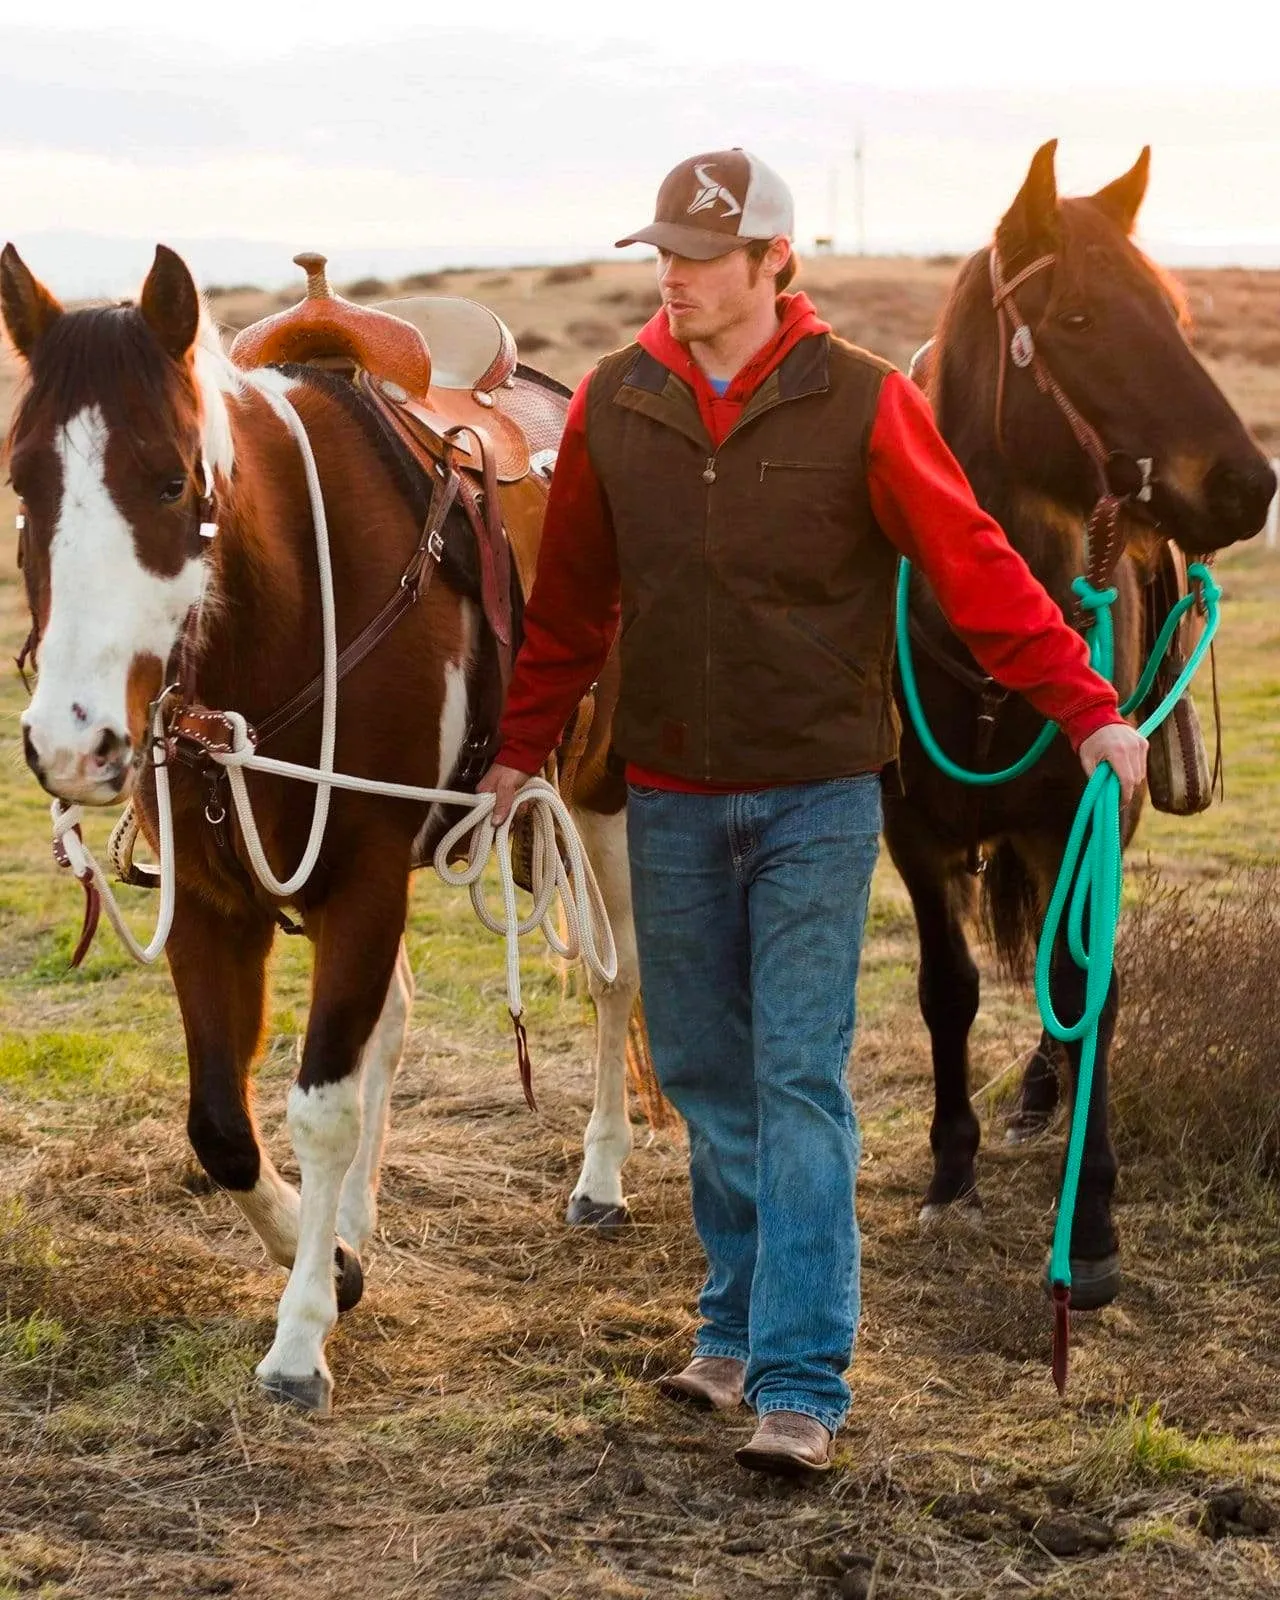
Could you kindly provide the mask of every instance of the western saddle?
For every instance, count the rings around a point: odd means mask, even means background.
[[[444,470],[458,473],[458,495],[476,536],[484,613],[506,655],[514,644],[511,614],[511,561],[526,599],[532,585],[548,488],[567,408],[567,390],[519,365],[515,340],[501,318],[484,306],[460,297],[409,297],[363,306],[335,294],[327,281],[325,256],[305,252],[293,258],[306,274],[306,296],[297,304],[241,330],[230,347],[231,359],[241,367],[302,362],[346,375],[413,459],[433,479]]]

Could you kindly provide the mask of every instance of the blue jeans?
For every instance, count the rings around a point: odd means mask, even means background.
[[[628,808],[628,838],[641,977],[655,1069],[663,1090],[688,1124],[694,1221],[708,1260],[696,1353],[746,1361],[746,1398],[759,1414],[781,1410],[805,1413],[835,1433],[847,1413],[850,1396],[844,1373],[851,1361],[860,1303],[860,1247],[854,1204],[860,1138],[846,1073],[855,1020],[855,988],[881,819],[879,779],[869,776],[708,797],[632,786]]]

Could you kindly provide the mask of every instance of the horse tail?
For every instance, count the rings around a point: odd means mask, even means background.
[[[1042,909],[1035,879],[1012,843],[1006,839],[999,842],[989,856],[981,880],[981,912],[983,931],[996,950],[1000,971],[1017,982],[1026,982],[1030,972],[1040,925]]]

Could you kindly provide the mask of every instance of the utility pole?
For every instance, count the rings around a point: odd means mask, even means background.
[[[861,122],[856,127],[853,154],[855,244],[857,255],[865,254],[866,248],[865,223],[865,163],[864,134]]]

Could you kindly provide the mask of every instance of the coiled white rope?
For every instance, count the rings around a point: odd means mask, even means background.
[[[434,868],[446,884],[467,888],[481,925],[505,938],[509,1007],[515,1019],[522,1013],[518,939],[539,928],[554,952],[567,959],[581,958],[607,983],[617,977],[617,951],[598,884],[567,807],[551,783],[533,778],[517,793],[511,811],[495,831],[491,818],[495,796],[358,778],[333,771],[337,715],[336,621],[326,514],[313,450],[300,417],[285,396],[254,381],[253,372],[244,375],[290,430],[302,455],[316,536],[323,632],[323,699],[320,761],[315,768],[258,755],[240,713],[223,713],[233,732],[232,751],[210,755],[226,769],[233,802],[254,873],[271,896],[292,898],[308,881],[322,846],[333,788],[462,808],[468,813],[441,839],[434,856]],[[172,925],[175,898],[174,843],[162,697],[154,707],[151,734],[156,786],[161,904],[152,941],[142,947],[126,924],[104,873],[78,831],[83,815],[82,807],[55,800],[52,809],[54,839],[80,881],[92,880],[112,924],[132,957],[143,963],[155,962],[165,947]],[[309,838],[299,865],[288,879],[277,878],[266,857],[243,774],[256,771],[312,784],[316,790]],[[520,807],[533,807],[532,910],[522,919],[519,915],[510,849],[511,825]],[[500,918],[489,911],[481,878],[496,846],[503,909]],[[467,866],[451,868],[448,857],[469,832],[472,836]],[[559,899],[568,936],[561,939],[552,908]]]

